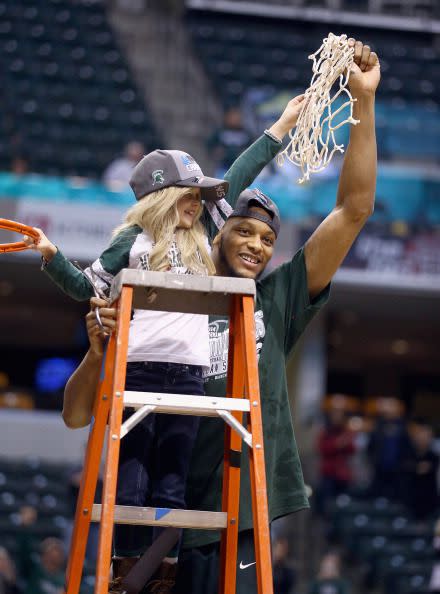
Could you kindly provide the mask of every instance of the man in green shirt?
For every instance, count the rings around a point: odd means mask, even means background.
[[[260,276],[272,254],[273,246],[270,242],[270,226],[260,220],[260,209],[250,206],[245,219],[231,215],[214,241],[213,255],[218,275],[254,277],[258,282],[255,313],[266,466],[266,474],[270,521],[308,506],[299,458],[294,436],[287,393],[286,362],[302,332],[328,298],[329,283],[373,209],[376,178],[376,146],[374,126],[374,95],[380,78],[379,63],[376,55],[360,42],[355,42],[355,63],[350,79],[350,90],[355,98],[354,117],[361,122],[351,129],[349,145],[345,156],[339,183],[336,206],[292,259],[259,281]],[[187,504],[190,509],[220,509],[223,446],[221,422],[213,417],[201,421],[191,464],[191,470],[187,485]],[[220,534],[192,530],[185,531],[176,594],[217,594]],[[245,454],[242,458],[238,555],[237,562],[237,594],[253,594],[257,592],[248,463],[248,458]],[[207,378],[206,392],[211,395],[225,395],[226,356],[224,347],[227,320],[213,320],[210,324],[212,366]],[[243,260],[248,254],[260,261],[252,270]]]
[[[377,162],[374,117],[374,96],[380,77],[379,63],[376,55],[360,42],[351,41],[355,48],[355,61],[350,78],[350,91],[356,100],[353,116],[361,122],[351,128],[349,145],[344,159],[335,207],[302,248],[291,259],[263,279],[259,280],[272,255],[277,233],[277,211],[272,201],[257,191],[253,197],[246,190],[231,205],[234,211],[224,224],[216,224],[221,228],[214,241],[212,257],[218,274],[257,279],[256,323],[268,493],[270,521],[308,506],[289,408],[285,367],[286,361],[306,326],[327,299],[329,283],[373,210]],[[187,506],[192,509],[220,509],[223,448],[222,425],[215,419],[202,419],[192,461],[187,490]],[[216,594],[218,587],[219,533],[188,531],[185,536],[176,586],[173,592],[189,594]],[[90,399],[98,380],[100,355],[97,331],[89,314],[89,324],[92,347],[66,388],[63,416],[67,424],[78,427],[75,418],[81,403],[83,407],[81,422],[90,420],[91,410]],[[243,456],[240,511],[237,586],[237,594],[256,594],[256,586],[247,456]],[[206,393],[211,394],[225,394],[226,356],[224,348],[228,321],[214,318],[210,325],[211,349],[211,368],[207,377]],[[101,317],[115,315],[111,310],[100,309]],[[272,126],[271,134],[278,137],[276,126]]]

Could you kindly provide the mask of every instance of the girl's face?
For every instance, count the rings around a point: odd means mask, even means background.
[[[201,205],[200,189],[195,189],[193,192],[186,194],[178,200],[177,207],[179,218],[178,228],[183,228],[188,229],[192,227],[195,219],[199,212]]]

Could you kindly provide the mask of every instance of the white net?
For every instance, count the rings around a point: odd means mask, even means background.
[[[309,57],[313,62],[312,70],[313,74],[309,88],[305,91],[304,106],[298,118],[296,129],[289,132],[290,141],[286,148],[277,156],[277,163],[281,166],[286,158],[301,168],[302,177],[298,180],[300,184],[310,179],[310,175],[323,170],[329,163],[336,152],[344,153],[344,145],[336,142],[335,131],[346,123],[356,124],[360,121],[353,118],[353,104],[355,100],[348,89],[348,82],[350,70],[353,62],[354,48],[348,44],[347,35],[338,36],[330,33],[318,50]],[[340,122],[340,114],[345,108],[349,108],[349,116]],[[331,97],[330,93],[333,85],[339,78],[339,88]],[[340,96],[343,100],[340,105]]]

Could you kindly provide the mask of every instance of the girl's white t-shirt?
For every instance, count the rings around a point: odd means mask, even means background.
[[[130,325],[127,362],[143,362],[147,361],[162,362],[171,362],[209,367],[209,350],[208,315],[143,310],[135,309]],[[129,260],[129,267],[149,270],[149,258],[153,245],[152,237],[146,232],[139,233],[130,251]],[[170,265],[170,273],[177,274],[190,274],[188,268],[183,265],[177,245],[174,241],[169,251]],[[206,239],[207,248],[210,252],[208,240]]]

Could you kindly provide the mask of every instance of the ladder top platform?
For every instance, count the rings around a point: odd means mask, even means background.
[[[147,309],[159,311],[170,311],[186,313],[210,314],[229,315],[231,296],[236,295],[242,295],[256,297],[255,280],[239,278],[214,276],[182,275],[164,272],[145,271],[136,269],[122,269],[113,280],[110,296],[112,302],[118,298],[124,285],[133,287],[133,308],[138,309]]]

